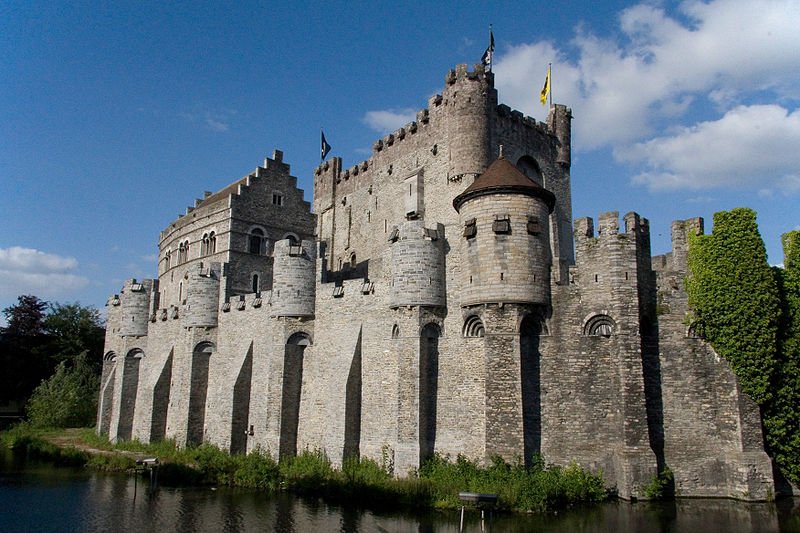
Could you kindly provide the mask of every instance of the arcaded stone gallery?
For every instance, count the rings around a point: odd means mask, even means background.
[[[528,461],[538,453],[549,463],[579,465],[602,473],[623,498],[638,497],[660,467],[670,466],[678,495],[766,499],[774,489],[771,462],[764,450],[758,407],[742,392],[728,364],[692,332],[684,286],[688,233],[704,231],[701,218],[672,223],[672,252],[651,258],[648,221],[637,214],[604,213],[597,219],[572,219],[570,171],[571,110],[554,104],[545,124],[498,103],[493,72],[461,65],[446,74],[444,88],[410,123],[374,143],[371,158],[346,168],[336,157],[315,169],[313,206],[306,202],[279,150],[248,176],[215,193],[207,193],[160,234],[158,280],[129,280],[110,301],[97,430],[114,440],[174,438],[180,446],[208,442],[238,454],[260,448],[277,457],[320,448],[338,465],[346,456],[392,457],[397,475],[404,475],[433,454]]]

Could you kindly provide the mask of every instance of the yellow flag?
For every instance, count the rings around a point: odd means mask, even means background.
[[[542,105],[546,105],[547,97],[550,91],[550,80],[551,74],[550,69],[550,65],[548,65],[548,69],[544,85],[540,93],[540,100]]]

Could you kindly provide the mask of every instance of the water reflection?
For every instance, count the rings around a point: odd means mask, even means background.
[[[129,531],[222,532],[271,531],[282,533],[331,532],[381,532],[446,533],[458,531],[458,512],[409,514],[376,512],[328,505],[320,500],[299,498],[286,494],[271,496],[248,491],[202,488],[149,488],[147,478],[141,478],[134,499],[134,480],[131,476],[107,475],[30,463],[6,463],[0,466],[0,531],[106,531],[125,532]],[[495,516],[490,531],[511,533],[535,531],[550,532],[563,531],[586,532],[625,531],[650,532],[699,531],[746,531],[751,532],[800,531],[800,501],[784,500],[776,504],[750,504],[725,500],[682,500],[674,503],[652,504],[611,503],[587,509],[579,509],[548,516]],[[479,514],[467,512],[465,531],[480,531]]]

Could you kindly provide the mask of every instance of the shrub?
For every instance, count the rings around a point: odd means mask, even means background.
[[[35,388],[27,406],[28,419],[32,425],[39,427],[83,427],[94,423],[97,406],[97,391],[99,387],[99,381],[87,359],[85,352],[75,358],[74,366],[69,369],[64,361],[58,365],[54,374]]]
[[[233,476],[233,485],[243,487],[274,491],[279,488],[280,482],[280,472],[278,464],[270,455],[260,449],[256,450],[246,455],[240,455],[234,456],[234,460],[236,467]]]

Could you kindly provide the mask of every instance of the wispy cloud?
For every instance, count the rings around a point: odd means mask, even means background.
[[[199,123],[211,131],[223,133],[229,131],[232,120],[237,113],[235,110],[227,109],[195,109],[195,110],[181,113],[181,116],[186,120],[193,123]]]
[[[28,248],[14,246],[6,249],[0,249],[0,297],[13,297],[23,294],[33,294],[46,298],[62,294],[67,294],[72,291],[87,286],[89,279],[71,272],[78,268],[78,263],[76,259],[71,257],[65,257]]]
[[[414,120],[416,116],[416,109],[406,108],[404,109],[393,109],[370,111],[366,112],[362,120],[366,124],[373,130],[383,133],[387,133],[393,131]]]

